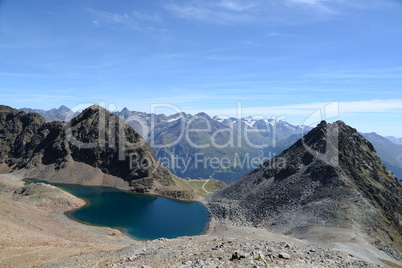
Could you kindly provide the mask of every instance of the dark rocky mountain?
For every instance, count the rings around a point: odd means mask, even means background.
[[[385,138],[386,138],[392,142],[399,145],[402,145],[402,138],[397,138],[393,136],[385,136]]]
[[[212,216],[218,221],[230,222],[236,225],[257,226],[307,239],[318,240],[326,239],[333,241],[347,230],[355,235],[346,235],[343,241],[358,239],[358,232],[368,241],[398,260],[402,260],[402,188],[393,173],[386,168],[376,153],[373,145],[352,128],[339,121],[330,125],[323,121],[305,136],[278,156],[265,163],[231,185],[213,194],[205,200]]]
[[[376,150],[378,155],[387,167],[392,171],[393,171],[397,178],[402,182],[402,145],[398,145],[383,137],[375,133],[363,133],[362,135],[373,144]]]
[[[55,182],[106,185],[138,192],[150,193],[184,199],[193,199],[191,188],[183,189],[181,179],[173,176],[156,158],[153,151],[142,137],[117,116],[111,114],[105,109],[98,106],[89,107],[68,123],[59,121],[45,122],[44,118],[36,113],[27,113],[5,106],[0,106],[0,163],[4,171],[4,165],[8,166],[9,170],[24,172],[28,176],[34,177]]]

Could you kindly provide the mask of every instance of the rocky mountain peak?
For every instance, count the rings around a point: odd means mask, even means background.
[[[69,108],[64,105],[61,105],[57,110],[57,112],[62,113],[67,113],[71,111]]]
[[[124,107],[121,111],[121,113],[125,113],[129,112],[129,109],[126,107]]]
[[[128,108],[124,107],[119,113],[120,117],[125,118],[129,117],[131,114],[131,113]]]
[[[71,125],[75,125],[78,122],[82,122],[80,121],[86,120],[90,118],[94,119],[95,117],[99,119],[99,115],[102,114],[105,116],[110,114],[106,109],[98,105],[92,105],[81,112],[81,113],[71,120]],[[99,120],[96,122],[99,123]]]
[[[88,107],[82,111],[80,115],[76,117],[78,117],[84,115],[84,116],[88,116],[93,114],[97,114],[101,112],[105,113],[108,112],[104,107],[97,105],[93,105],[89,107]]]
[[[393,174],[385,167],[375,151],[373,146],[353,128],[340,121],[330,124],[322,120],[320,124],[286,150],[228,187],[221,190],[209,197],[208,204],[211,214],[219,220],[230,221],[235,224],[259,226],[290,234],[303,238],[309,238],[316,228],[355,228],[374,239],[377,246],[385,250],[396,258],[401,258],[402,208],[402,188]]]
[[[199,112],[201,113],[197,113],[195,116],[200,118],[204,118],[208,120],[211,120],[211,117],[207,114],[204,112]]]
[[[152,188],[154,179],[166,186],[174,184],[168,171],[157,160],[152,150],[143,138],[137,133],[122,119],[117,116],[112,114],[104,108],[98,105],[94,105],[84,110],[81,114],[74,118],[71,123],[66,125],[66,131],[72,134],[74,143],[70,146],[73,153],[73,160],[93,165],[110,174],[124,178],[129,181],[138,190],[143,187],[143,191],[148,191]],[[147,167],[137,166],[129,162],[135,159],[147,162]]]

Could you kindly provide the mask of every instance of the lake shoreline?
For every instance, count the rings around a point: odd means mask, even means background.
[[[114,228],[122,232],[132,239],[140,241],[154,240],[160,238],[168,238],[170,239],[182,236],[192,236],[205,234],[209,228],[209,215],[204,205],[200,202],[187,202],[149,195],[134,193],[113,188],[114,187],[90,186],[75,184],[62,184],[33,179],[23,179],[27,183],[43,183],[58,187],[63,190],[68,192],[73,195],[84,200],[86,204],[82,207],[64,212],[67,217],[80,223],[94,226]],[[110,202],[117,202],[109,211],[95,205],[103,202],[107,206],[111,206]],[[143,212],[141,205],[136,209],[137,204],[144,204],[150,211],[150,213]],[[114,195],[123,199],[117,201],[113,199],[108,200],[108,196]],[[101,210],[106,212],[100,213],[112,216],[105,217],[96,212]],[[137,215],[133,217],[132,214],[145,213],[144,216]],[[84,195],[88,194],[86,191],[90,192],[95,191],[96,194]],[[95,202],[91,202],[92,198],[96,198]],[[116,209],[121,207],[127,207],[126,209]],[[126,203],[128,203],[132,206],[128,208]],[[147,226],[153,226],[155,229],[151,229]],[[112,220],[117,218],[117,223]],[[97,196],[102,193],[102,197]],[[91,214],[93,210],[96,214]],[[149,214],[152,218],[148,219]],[[185,211],[179,212],[184,209]]]

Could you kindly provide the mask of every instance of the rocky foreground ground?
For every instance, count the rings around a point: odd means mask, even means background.
[[[25,187],[20,179],[9,175],[0,175],[0,267],[371,267],[386,266],[385,262],[375,259],[371,262],[369,256],[349,250],[336,250],[329,246],[310,243],[260,229],[231,227],[232,226],[212,224],[208,234],[194,237],[185,237],[174,239],[162,239],[151,241],[136,241],[126,236],[119,231],[107,228],[84,225],[67,218],[63,212],[83,205],[82,201],[52,186],[42,184],[34,186]]]
[[[306,245],[302,243],[269,241],[269,239],[259,239],[240,236],[213,236],[186,237],[168,240],[163,239],[132,245],[119,251],[106,252],[94,252],[86,255],[69,258],[40,266],[41,267],[75,266],[84,267],[91,267],[95,264],[101,267],[378,267],[376,265],[360,260],[352,255],[335,250],[325,249],[310,245]]]

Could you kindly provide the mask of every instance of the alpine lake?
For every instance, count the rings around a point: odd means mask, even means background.
[[[41,182],[58,187],[75,196],[85,200],[86,205],[78,209],[66,212],[67,216],[82,223],[119,229],[131,237],[138,240],[152,240],[160,238],[174,238],[182,236],[191,236],[203,234],[205,232],[209,222],[209,216],[204,206],[199,202],[186,202],[166,198],[128,192],[109,187],[95,186],[87,186],[72,184],[49,183],[49,182],[32,179],[25,179],[25,183],[37,183]]]

